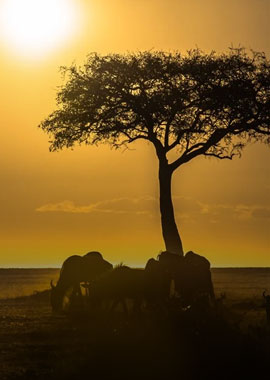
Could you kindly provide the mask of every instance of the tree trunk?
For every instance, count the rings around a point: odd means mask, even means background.
[[[181,239],[176,225],[172,200],[171,191],[171,181],[173,172],[167,163],[162,163],[160,160],[159,169],[159,175],[160,197],[160,208],[161,218],[162,232],[165,244],[166,250],[173,253],[183,256],[183,249]]]

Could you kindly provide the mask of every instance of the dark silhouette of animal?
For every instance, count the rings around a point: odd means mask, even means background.
[[[211,302],[215,303],[215,298],[211,274],[209,261],[205,258],[191,251],[187,252],[184,257],[179,256],[164,250],[158,257],[160,265],[168,276],[174,280],[175,288],[175,292],[182,301],[183,306],[188,306],[204,299],[206,303]]]
[[[204,298],[206,302],[211,302],[215,305],[215,297],[212,279],[210,267],[210,262],[206,258],[191,251],[189,251],[184,256],[186,275],[190,277],[186,280],[186,291],[191,302],[195,302],[200,299]]]
[[[53,311],[61,311],[63,308],[63,300],[65,295],[68,290],[71,296],[81,295],[80,282],[86,282],[91,283],[95,278],[101,275],[105,272],[110,270],[114,267],[110,263],[103,259],[102,255],[98,252],[94,251],[92,252],[88,252],[85,256],[74,255],[67,258],[64,262],[61,269],[59,279],[55,287],[51,280],[51,304]]]
[[[222,315],[224,310],[224,304],[227,297],[225,292],[221,292],[219,297],[216,297],[215,300],[215,307],[217,314]]]
[[[128,310],[126,302],[127,299],[132,299],[133,303],[133,311],[140,311],[144,296],[145,282],[144,270],[140,269],[132,268],[123,265],[119,265],[109,272],[105,273],[94,281],[91,287],[90,296],[90,301],[94,307],[100,307],[103,301],[110,302],[110,311],[115,310],[118,305],[121,304],[126,314],[128,314]]]
[[[270,295],[266,295],[266,291],[264,291],[263,294],[264,302],[265,300],[264,306],[266,311],[266,315],[267,323],[270,324]]]
[[[167,268],[161,265],[160,261],[159,261],[152,258],[147,261],[144,271],[145,273],[145,281],[144,279],[145,287],[144,293],[145,295],[145,299],[147,303],[150,307],[164,307],[166,304],[171,294],[170,294],[173,277],[169,271],[167,271]]]
[[[142,309],[142,305],[159,307],[159,309],[164,309],[165,306],[170,294],[170,285],[171,279],[164,271],[159,262],[154,259],[149,259],[144,269],[132,268],[122,265],[117,266],[111,271],[106,273],[98,278],[92,283],[89,294],[93,308],[100,307],[102,303],[109,304],[110,310],[111,311],[115,310],[118,305],[121,305],[125,314],[128,314],[127,300],[131,300],[133,305],[133,312],[140,312]]]

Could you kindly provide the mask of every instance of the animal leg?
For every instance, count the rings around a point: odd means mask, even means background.
[[[110,311],[113,312],[118,304],[119,304],[120,300],[118,298],[114,298],[112,304],[110,308]]]
[[[124,313],[127,317],[128,315],[128,310],[127,305],[125,299],[121,299],[121,303],[123,307]]]
[[[141,308],[142,300],[138,298],[136,298],[134,299],[133,310],[134,314],[140,314],[141,312]]]

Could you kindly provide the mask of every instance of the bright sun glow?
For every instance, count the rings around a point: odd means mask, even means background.
[[[77,19],[75,1],[69,0],[2,0],[0,11],[1,33],[2,37],[9,47],[15,48],[16,52],[28,56],[37,56],[44,55],[72,37],[75,31]]]

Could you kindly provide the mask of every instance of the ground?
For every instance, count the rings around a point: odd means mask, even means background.
[[[131,314],[127,319],[121,312],[112,314],[102,313],[95,315],[77,312],[70,315],[52,315],[49,303],[49,291],[43,291],[32,296],[0,301],[0,352],[1,356],[0,369],[0,380],[23,379],[79,379],[84,377],[91,378],[163,379],[175,378],[175,373],[179,379],[207,379],[260,378],[268,379],[266,372],[270,350],[270,332],[265,321],[265,312],[261,305],[261,299],[239,302],[224,299],[225,305],[221,306],[218,312],[209,311],[201,313],[188,310],[183,312],[173,308],[167,313],[150,312],[137,316]]]

